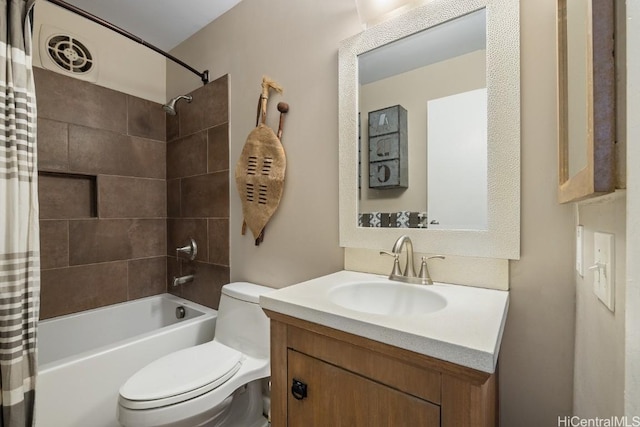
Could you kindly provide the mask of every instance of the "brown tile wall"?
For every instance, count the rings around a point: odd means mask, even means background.
[[[191,93],[194,101],[187,103],[183,100],[177,103],[177,116],[167,116],[166,134],[167,138],[166,185],[167,215],[167,244],[169,292],[214,308],[218,307],[221,287],[229,281],[229,195],[228,78],[225,76]],[[189,237],[193,237],[198,245],[198,257],[193,261],[175,258],[175,248],[187,244]],[[173,288],[170,283],[173,276],[195,274],[194,282]]]
[[[166,165],[166,116],[159,104],[84,82],[36,67],[35,73],[38,108],[38,163],[40,172],[41,262],[41,318],[47,318],[166,292],[167,262],[166,226],[167,198],[165,173]]]
[[[228,80],[225,76],[193,92],[193,103],[179,102],[177,116],[166,116],[159,104],[37,68],[35,72],[38,107],[38,162],[40,174],[41,260],[42,275],[41,318],[48,318],[169,291],[202,304],[217,308],[222,286],[229,281],[229,217]],[[200,248],[195,261],[176,259],[175,248],[186,244],[192,236]],[[175,275],[195,274],[195,281],[175,288],[170,285]]]

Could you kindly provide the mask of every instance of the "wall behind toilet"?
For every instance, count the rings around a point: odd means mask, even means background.
[[[267,227],[264,244],[254,248],[251,236],[240,236],[242,217],[240,201],[232,184],[230,198],[231,279],[258,281],[274,287],[280,287],[342,269],[344,265],[338,234],[338,48],[340,41],[362,30],[354,1],[339,0],[319,1],[307,0],[245,0],[176,48],[172,52],[198,68],[211,70],[213,76],[229,74],[230,116],[230,163],[235,165],[247,135],[254,125],[256,102],[263,73],[284,85],[285,94],[272,97],[269,114],[272,126],[277,119],[276,103],[283,99],[292,106],[285,120],[283,143],[288,156],[287,181],[281,206]],[[521,259],[510,263],[511,305],[500,356],[501,425],[533,426],[556,425],[558,416],[572,413],[574,336],[575,324],[575,284],[573,272],[573,209],[557,204],[557,177],[554,167],[557,163],[555,0],[521,1],[522,186]],[[199,83],[180,68],[167,64],[167,95],[172,96],[192,90]]]

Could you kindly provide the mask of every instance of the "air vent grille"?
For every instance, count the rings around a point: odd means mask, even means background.
[[[94,64],[94,60],[92,55],[88,48],[81,42],[72,36],[63,34],[57,34],[49,37],[46,43],[48,55],[54,63],[64,70],[76,74],[85,74],[92,70]]]

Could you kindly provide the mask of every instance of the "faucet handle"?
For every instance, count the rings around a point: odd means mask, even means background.
[[[421,279],[426,279],[430,278],[430,275],[428,270],[427,261],[428,257],[422,255],[421,260],[421,266],[418,277]]]
[[[401,276],[402,274],[399,263],[399,253],[397,253],[386,251],[380,251],[380,255],[392,256],[394,259],[394,263],[392,271],[390,277],[393,276]]]
[[[194,239],[190,237],[188,244],[182,247],[180,247],[176,248],[176,258],[180,258],[180,253],[187,255],[188,259],[192,261],[196,258],[198,249],[197,245]]]
[[[445,257],[441,255],[434,256],[422,256],[421,261],[422,259],[420,271],[418,277],[422,280],[424,284],[433,284],[428,268],[427,264],[427,260],[432,259],[445,259]]]

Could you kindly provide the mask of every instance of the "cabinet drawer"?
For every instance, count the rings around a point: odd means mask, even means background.
[[[288,354],[288,382],[290,386],[295,379],[305,384],[306,395],[288,393],[288,426],[323,427],[368,427],[409,426],[434,427],[440,426],[440,407],[401,392],[317,359],[289,349]]]
[[[297,351],[345,369],[424,400],[437,404],[441,403],[441,373],[415,365],[379,352],[312,332],[289,326],[288,331],[288,347]]]

